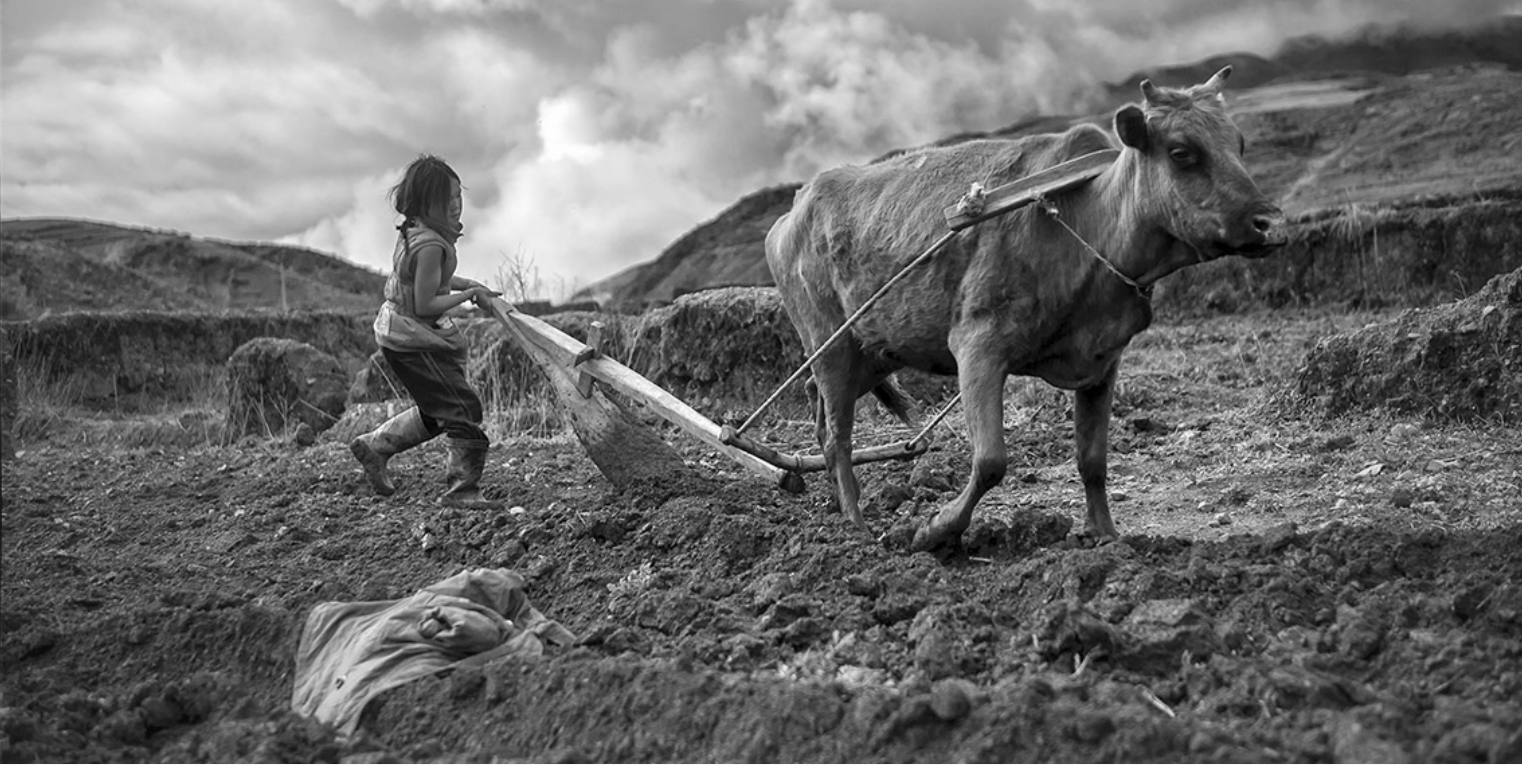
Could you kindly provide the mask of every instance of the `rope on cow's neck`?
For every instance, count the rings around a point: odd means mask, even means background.
[[[1117,267],[1063,220],[1055,206],[1043,196],[1038,196],[1033,200],[1035,204],[1052,219],[1068,232],[1111,272],[1144,299],[1150,301],[1152,290],[1151,286],[1144,287],[1135,280],[1120,271]]]

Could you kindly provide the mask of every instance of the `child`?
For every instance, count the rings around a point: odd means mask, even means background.
[[[458,261],[454,244],[461,234],[462,197],[459,176],[440,158],[426,154],[410,164],[390,195],[396,211],[403,216],[393,257],[393,268],[384,290],[385,301],[376,319],[376,335],[385,359],[416,405],[351,442],[350,448],[377,494],[389,496],[396,490],[386,470],[389,457],[446,433],[449,458],[446,476],[449,486],[437,500],[441,504],[480,509],[500,509],[501,505],[483,498],[479,486],[490,442],[481,427],[483,411],[480,399],[465,377],[466,351],[462,334],[443,313],[470,300],[483,307],[498,294],[477,282],[456,275]]]

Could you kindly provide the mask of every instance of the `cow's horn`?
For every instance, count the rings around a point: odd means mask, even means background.
[[[1209,79],[1202,87],[1206,90],[1219,93],[1232,72],[1232,65],[1227,65],[1220,70]]]
[[[1144,79],[1140,84],[1141,91],[1147,104],[1152,105],[1156,105],[1158,94],[1157,90],[1150,80]]]

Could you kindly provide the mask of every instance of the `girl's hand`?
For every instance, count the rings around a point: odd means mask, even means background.
[[[495,297],[499,297],[503,294],[478,284],[467,289],[465,291],[476,305],[484,309],[489,307],[489,301]]]

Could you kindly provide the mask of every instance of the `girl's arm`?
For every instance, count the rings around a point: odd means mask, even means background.
[[[415,252],[414,271],[414,302],[417,315],[430,316],[439,315],[450,309],[469,301],[491,296],[492,292],[486,288],[478,285],[466,287],[463,291],[446,294],[438,294],[442,280],[441,276],[443,249],[436,244],[420,246]],[[457,279],[451,279],[451,287]]]
[[[486,287],[486,285],[471,279],[456,275],[451,278],[450,288],[453,290],[466,290],[475,287]]]

